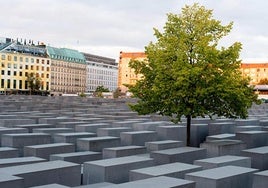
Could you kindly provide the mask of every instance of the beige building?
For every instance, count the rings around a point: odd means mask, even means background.
[[[0,71],[1,69],[0,82],[1,80],[0,87],[0,93],[27,93],[29,90],[29,85],[27,81],[27,76],[33,73],[33,75],[41,80],[41,84],[40,91],[50,91],[50,64],[51,62],[46,53],[46,50],[44,46],[36,46],[31,43],[27,44],[22,44],[17,41],[8,40],[5,44],[2,40],[0,47],[0,60],[1,64]]]
[[[65,48],[56,48],[47,46],[47,52],[51,60],[51,94],[59,95],[64,94],[77,94],[85,92],[86,86],[86,61],[84,55],[76,50],[69,49]]]
[[[242,62],[241,67],[241,71],[243,76],[251,77],[250,78],[250,84],[253,85],[258,85],[259,81],[263,79],[268,79],[268,59],[267,61],[257,62],[259,61],[253,62]]]
[[[140,79],[141,75],[136,75],[134,71],[134,70],[129,67],[129,62],[132,60],[145,60],[146,58],[146,54],[143,52],[120,52],[119,60],[118,77],[118,86],[121,90],[121,92],[125,92],[124,93],[128,91],[128,89],[125,85],[125,84],[129,84],[131,85],[135,84],[138,79]]]

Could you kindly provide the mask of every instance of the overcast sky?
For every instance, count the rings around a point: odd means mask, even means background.
[[[178,14],[185,5],[192,5],[195,1],[209,9],[213,9],[213,14],[216,19],[221,20],[224,25],[233,20],[234,24],[232,32],[222,43],[222,45],[229,45],[237,41],[242,42],[243,48],[240,58],[244,60],[251,58],[264,59],[268,59],[268,1],[264,0],[168,0],[0,0],[0,37],[20,38],[29,40],[40,41],[55,47],[66,47],[93,54],[99,55],[116,59],[118,61],[120,51],[144,51],[144,47],[151,41],[155,41],[153,30],[154,27],[161,30],[167,20],[166,13],[171,13]]]

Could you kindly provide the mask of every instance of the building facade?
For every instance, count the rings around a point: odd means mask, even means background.
[[[241,66],[241,71],[243,76],[251,77],[250,78],[250,84],[253,85],[258,85],[259,82],[263,79],[268,79],[268,59],[267,61],[257,62],[252,62],[242,63]]]
[[[104,88],[108,88],[111,93],[117,89],[118,69],[118,63],[116,63],[115,59],[90,54],[86,53],[82,53],[85,57],[87,66],[86,69],[87,74],[86,91],[88,93],[93,93],[99,85],[100,86],[104,86]]]
[[[125,85],[126,84],[132,85],[136,83],[137,80],[141,78],[141,75],[139,75],[135,74],[134,70],[129,67],[129,64],[131,60],[138,60],[142,61],[146,59],[146,54],[143,52],[120,52],[119,60],[118,79],[118,87],[120,88],[121,92],[125,93],[129,90],[128,89]]]
[[[24,42],[24,43],[16,41],[6,38],[0,38],[0,60],[1,64],[0,71],[1,69],[0,82],[0,93],[24,93],[29,91],[29,84],[27,79],[30,74],[41,80],[41,85],[39,89],[43,91],[50,91],[50,66],[51,62],[46,52],[45,46],[41,45],[34,45],[32,41],[28,43]]]
[[[65,48],[58,48],[47,46],[47,52],[51,60],[51,93],[56,95],[69,94],[75,94],[84,93],[86,89],[86,62],[85,58],[83,54],[76,50],[69,49]]]

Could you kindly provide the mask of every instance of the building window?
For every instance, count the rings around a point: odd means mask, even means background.
[[[25,58],[25,62],[29,63],[27,62],[29,62],[29,58],[27,57]]]
[[[21,63],[20,65],[20,69],[23,69],[23,65]]]
[[[47,59],[47,65],[51,64],[50,63],[49,59],[48,61]]]
[[[14,69],[17,69],[17,64],[12,65],[14,66]]]
[[[4,68],[5,67],[5,63],[1,63],[1,67]]]
[[[3,53],[3,55],[1,55],[1,59],[4,60],[6,59],[6,57]]]
[[[19,89],[22,89],[22,80],[19,80]]]
[[[11,63],[8,63],[8,68],[11,68]]]
[[[7,87],[9,90],[10,86],[10,79],[7,79]]]
[[[25,89],[28,89],[28,81],[25,81]]]
[[[22,76],[22,72],[20,70],[19,75],[20,76]]]
[[[25,65],[25,69],[28,70],[28,65]]]
[[[14,76],[18,75],[17,74],[15,70],[14,72]]]
[[[39,63],[39,59],[36,59],[36,63]]]
[[[23,62],[23,57],[20,57],[20,62]]]
[[[14,61],[17,61],[17,56],[14,56]]]
[[[4,79],[1,79],[1,88],[4,88]]]
[[[34,58],[31,58],[31,63],[34,63]]]
[[[7,75],[10,75],[10,70],[8,70],[7,73]]]
[[[32,66],[31,64],[31,70],[35,69],[34,68],[33,64]]]
[[[16,89],[16,80],[13,80],[13,89]]]
[[[44,59],[42,59],[42,64],[44,64]]]
[[[5,71],[3,70],[1,70],[1,75],[5,75]]]

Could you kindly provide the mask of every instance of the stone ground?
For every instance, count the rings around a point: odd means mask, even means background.
[[[185,119],[178,125],[171,124],[167,118],[156,115],[141,116],[129,109],[128,104],[136,101],[132,99],[111,99],[68,97],[14,96],[0,96],[0,188],[7,188],[41,187],[60,188],[69,187],[98,188],[102,187],[109,188],[137,187],[156,188],[245,188],[268,188],[268,105],[253,106],[249,111],[249,116],[246,120],[236,119],[217,118],[213,120],[206,118],[197,118],[192,120],[191,141],[191,147],[185,147],[186,135]]]

